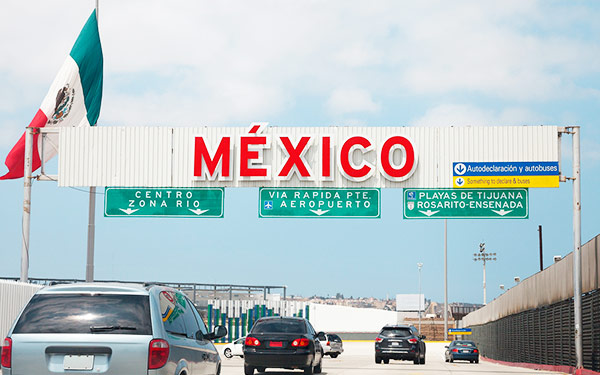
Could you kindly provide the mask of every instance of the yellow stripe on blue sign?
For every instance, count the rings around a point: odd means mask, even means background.
[[[453,176],[453,187],[456,188],[555,188],[559,187],[559,175],[548,176],[539,175],[535,176]]]

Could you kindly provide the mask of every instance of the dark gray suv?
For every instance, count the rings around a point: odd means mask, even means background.
[[[51,286],[42,289],[34,295],[15,322],[3,344],[1,362],[3,375],[52,375],[68,373],[90,373],[140,375],[174,375],[219,374],[221,365],[220,357],[211,340],[225,336],[227,332],[221,325],[209,333],[200,315],[190,300],[181,292],[167,287],[98,283],[82,283]]]
[[[375,340],[375,362],[388,364],[390,359],[401,360],[412,360],[414,364],[425,364],[425,356],[426,348],[424,340],[425,336],[419,334],[418,330],[413,326],[401,325],[385,325]]]

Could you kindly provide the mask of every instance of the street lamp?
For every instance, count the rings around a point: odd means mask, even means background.
[[[421,304],[422,300],[421,293],[421,268],[422,270],[423,263],[417,263],[417,265],[419,273],[419,297],[418,295],[419,301],[419,310],[418,314],[419,318],[419,333],[421,333],[421,313],[422,309]]]
[[[486,261],[497,261],[496,253],[489,253],[485,252],[485,243],[479,243],[479,253],[474,253],[474,261],[483,261],[483,304],[486,305]]]

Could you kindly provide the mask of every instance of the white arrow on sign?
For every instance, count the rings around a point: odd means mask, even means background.
[[[197,215],[200,215],[210,210],[208,209],[204,210],[200,209],[189,209],[189,210]]]
[[[504,216],[513,211],[514,210],[510,210],[506,211],[503,209],[501,210],[491,210],[494,212],[500,215],[500,216]]]
[[[120,208],[119,210],[123,211],[125,214],[129,215],[139,210],[140,209],[130,209],[132,208],[122,209]]]
[[[328,210],[323,210],[319,209],[317,210],[309,210],[312,212],[319,216],[320,216],[330,211]]]
[[[437,210],[439,211],[430,211],[432,210],[422,211],[420,209],[419,213],[420,212],[424,214],[429,217],[441,211]]]

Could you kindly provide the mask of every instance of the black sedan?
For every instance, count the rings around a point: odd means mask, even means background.
[[[479,351],[476,345],[473,341],[461,340],[456,340],[451,342],[450,346],[446,346],[445,359],[446,362],[453,362],[456,360],[467,360],[473,363],[479,363]]]
[[[425,356],[426,348],[424,340],[425,336],[420,335],[416,328],[412,326],[400,325],[386,325],[375,339],[375,362],[379,364],[383,361],[384,364],[388,364],[390,359],[401,360],[412,360],[414,364],[425,364]]]
[[[253,326],[246,338],[243,349],[244,357],[244,375],[253,375],[254,371],[264,372],[266,368],[302,369],[305,374],[321,373],[323,350],[317,337],[318,335],[308,320],[302,318],[280,317],[265,317],[258,320]]]

